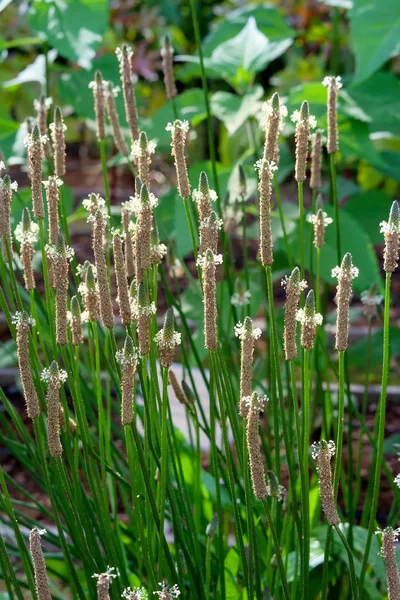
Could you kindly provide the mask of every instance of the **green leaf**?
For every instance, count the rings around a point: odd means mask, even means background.
[[[355,367],[364,367],[367,353],[367,339],[363,337],[363,339],[349,347],[347,351],[348,359],[351,365]],[[370,357],[371,363],[371,367],[377,366],[382,363],[383,347],[383,330],[381,329],[373,334],[371,338],[371,352]],[[394,327],[390,327],[390,350],[391,356],[395,357],[400,355],[400,330]]]
[[[381,190],[371,190],[352,197],[347,201],[345,209],[348,214],[353,216],[368,234],[370,239],[373,244],[382,244],[384,239],[379,227],[380,222],[384,220],[387,222],[392,200],[388,194]]]
[[[6,138],[17,131],[18,131],[20,124],[10,119],[0,118],[0,140],[2,140]]]
[[[203,52],[205,57],[209,57],[216,48],[222,43],[232,38],[238,34],[247,23],[250,17],[253,17],[256,21],[258,29],[271,41],[277,41],[295,37],[296,32],[292,28],[288,26],[279,10],[270,4],[256,5],[245,6],[229,12],[226,16],[212,27],[211,31],[206,37],[203,44]]]
[[[354,0],[354,5],[349,14],[356,61],[356,68],[355,81],[361,81],[366,79],[377,70],[390,58],[398,54],[400,49],[400,13],[398,3],[390,0]]]
[[[271,41],[258,29],[254,17],[250,17],[245,26],[239,34],[223,43],[213,50],[211,57],[207,62],[207,66],[219,71],[222,78],[226,79],[231,82],[238,78],[242,79],[247,75],[251,77],[262,70],[271,62],[285,52],[292,43],[292,39],[290,38],[278,41]]]
[[[45,58],[44,54],[41,54],[36,57],[34,61],[24,69],[14,78],[3,83],[3,87],[7,88],[25,83],[38,82],[43,88],[46,82],[45,65]],[[57,51],[53,49],[48,54],[48,59],[51,64],[57,58]]]
[[[259,101],[263,94],[263,87],[257,86],[242,96],[227,92],[221,91],[216,92],[211,98],[211,108],[216,117],[220,119],[226,127],[229,134],[235,133],[246,121],[249,117],[254,116],[256,112],[260,109],[262,103]]]
[[[378,72],[360,84],[349,87],[347,91],[348,94],[369,118],[369,130],[375,132],[389,132],[395,135],[400,135],[400,83],[399,79],[389,72]]]
[[[38,0],[32,6],[28,15],[28,20],[33,30],[43,36],[51,46],[57,49],[60,55],[76,63],[86,69],[90,68],[95,55],[95,51],[102,40],[108,22],[108,4],[106,0],[70,0],[66,2],[62,0],[54,0],[50,1]]]

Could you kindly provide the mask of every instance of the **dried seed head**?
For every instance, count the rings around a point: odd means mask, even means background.
[[[370,286],[369,290],[366,290],[361,293],[361,301],[363,305],[363,311],[365,316],[369,319],[376,317],[378,313],[377,308],[383,301],[383,296],[377,294],[377,287],[375,282]]]
[[[276,162],[278,158],[278,139],[283,117],[287,116],[287,109],[280,101],[279,95],[275,92],[269,101],[264,105],[263,109],[267,115],[266,125],[265,127],[266,133],[263,158],[269,162]]]
[[[40,378],[48,383],[48,388],[46,397],[47,407],[48,431],[48,445],[51,456],[58,457],[62,455],[63,451],[60,438],[60,388],[67,375],[64,371],[60,371],[57,362],[53,361],[51,364],[49,369],[44,369]]]
[[[304,309],[298,309],[296,316],[297,320],[301,322],[301,344],[304,349],[310,350],[313,349],[316,330],[316,326],[322,324],[322,315],[319,313],[315,313],[315,300],[314,291],[310,290],[307,295]]]
[[[117,286],[118,293],[117,298],[122,324],[127,325],[132,322],[132,316],[131,312],[127,276],[123,252],[123,235],[113,230],[113,245],[114,263]]]
[[[218,345],[217,326],[216,282],[216,266],[222,259],[219,255],[215,255],[209,248],[204,255],[199,257],[197,262],[202,267],[203,277],[203,292],[204,314],[204,323],[205,347],[210,350],[216,349]]]
[[[46,96],[42,94],[39,99],[34,101],[34,107],[37,112],[37,122],[41,135],[46,136],[48,131],[47,123],[47,119],[48,111],[53,102],[51,98]],[[44,144],[44,153],[46,157],[51,157],[51,149],[48,140]]]
[[[111,329],[114,325],[114,317],[108,275],[107,265],[104,244],[105,221],[103,211],[97,210],[94,216],[92,242],[95,259],[95,263],[97,274],[98,287],[100,300],[100,315],[104,326]]]
[[[342,77],[328,76],[323,79],[322,84],[328,88],[327,107],[328,140],[327,145],[327,150],[329,154],[337,152],[339,148],[338,141],[337,116],[336,106],[337,102],[337,96],[338,90],[342,87],[341,78]]]
[[[115,98],[118,94],[119,88],[112,85],[114,84],[110,81],[106,83],[106,87],[105,96],[108,116],[111,126],[114,142],[118,150],[122,155],[127,156],[129,155],[129,149],[121,129],[117,110],[115,102]]]
[[[175,83],[174,75],[173,62],[173,49],[170,43],[169,37],[165,36],[163,40],[163,45],[161,49],[162,63],[162,68],[163,72],[165,89],[168,100],[170,100],[177,95],[177,91]]]
[[[199,185],[198,189],[193,190],[192,198],[195,203],[196,201],[199,217],[199,221],[202,222],[206,220],[210,215],[212,211],[212,202],[217,201],[217,196],[214,190],[210,190],[207,176],[205,172],[200,172]]]
[[[286,297],[284,323],[284,340],[285,360],[293,360],[297,357],[296,334],[296,315],[301,293],[307,286],[306,282],[301,280],[300,271],[298,267],[295,267],[290,276],[282,281],[282,285],[286,287]]]
[[[169,368],[169,382],[174,392],[176,398],[180,403],[185,405],[189,402],[187,397],[173,370]]]
[[[34,245],[37,240],[39,228],[37,224],[31,221],[29,210],[24,207],[21,221],[17,226],[15,230],[15,237],[20,243],[20,256],[23,268],[25,286],[28,291],[35,288],[35,283],[32,262],[34,251]]]
[[[50,176],[48,180],[43,182],[46,192],[46,196],[48,209],[49,231],[49,243],[55,245],[59,231],[58,213],[59,193],[59,188],[63,182],[58,176]]]
[[[138,215],[136,227],[136,276],[139,281],[142,281],[144,271],[150,269],[151,245],[152,209],[150,196],[147,185],[142,184],[140,188],[140,209]]]
[[[335,452],[335,445],[333,441],[326,442],[325,440],[322,440],[318,443],[313,443],[312,448],[312,456],[317,463],[317,467],[322,507],[324,511],[329,524],[332,525],[336,525],[340,523],[340,518],[337,511],[336,504],[332,482],[331,459]]]
[[[263,158],[254,165],[259,174],[259,183],[258,187],[259,193],[260,232],[260,255],[262,266],[272,265],[273,261],[273,247],[271,223],[271,196],[272,190],[271,181],[274,172],[277,168],[274,162],[270,163]]]
[[[34,569],[35,581],[35,587],[38,600],[51,600],[51,595],[46,572],[46,566],[43,552],[41,544],[41,536],[47,531],[36,527],[30,531],[29,539],[30,545],[30,552],[32,559]]]
[[[202,254],[209,248],[216,254],[218,250],[218,234],[223,224],[223,220],[219,218],[215,211],[211,211],[208,217],[200,222],[200,236],[199,253]]]
[[[324,245],[325,229],[326,227],[333,222],[332,218],[328,217],[327,213],[320,208],[319,207],[316,214],[312,214],[307,216],[307,220],[313,225],[314,231],[314,244],[316,248],[320,248]]]
[[[253,489],[255,497],[260,500],[264,498],[268,495],[268,490],[266,484],[264,466],[260,448],[258,433],[259,427],[259,414],[264,408],[267,398],[259,395],[256,391],[244,400],[248,405],[248,412],[246,433],[249,461]]]
[[[139,136],[139,130],[137,109],[135,95],[131,77],[131,59],[133,52],[131,48],[125,44],[124,44],[121,49],[117,47],[116,52],[120,67],[120,73],[122,85],[126,117],[126,118],[130,131],[132,145]]]
[[[40,412],[38,399],[32,375],[29,354],[29,326],[35,326],[35,320],[30,317],[26,311],[22,311],[15,314],[12,320],[16,326],[17,334],[16,338],[20,376],[25,400],[28,418],[34,419],[39,416]]]
[[[254,348],[254,341],[261,336],[261,330],[258,328],[254,328],[252,319],[250,317],[246,317],[243,324],[239,323],[235,326],[235,334],[241,341],[241,354],[240,379],[239,414],[246,419],[248,415],[248,405],[243,399],[251,396],[252,390],[252,368]]]
[[[320,188],[322,184],[321,179],[322,152],[322,130],[318,128],[312,138],[311,164],[310,185],[311,189],[316,189]]]
[[[64,122],[62,112],[60,107],[56,106],[54,113],[54,121],[50,125],[50,130],[54,151],[54,164],[56,176],[61,178],[64,177],[66,170],[65,162],[66,150],[65,136],[66,126]]]
[[[128,334],[125,339],[124,346],[122,351],[117,352],[116,357],[117,362],[121,365],[121,390],[122,394],[121,409],[121,422],[123,426],[131,423],[133,419],[133,396],[135,381],[135,374],[137,366],[138,356],[138,352],[134,345],[131,337]]]
[[[174,313],[173,308],[169,308],[165,316],[163,328],[155,335],[154,341],[158,344],[160,352],[160,361],[162,366],[168,369],[172,364],[175,354],[175,346],[181,344],[181,334],[176,332],[174,328]]]
[[[172,150],[172,154],[174,158],[177,176],[178,190],[181,197],[184,198],[190,196],[190,185],[188,177],[186,161],[186,138],[189,127],[188,121],[175,120],[173,124],[169,123],[166,129],[172,133],[172,140],[171,144]]]
[[[67,300],[68,282],[69,248],[66,247],[64,235],[60,232],[57,237],[55,248],[52,248],[53,254],[54,279],[55,283],[56,299],[56,339],[58,344],[67,344],[68,340],[67,331]]]
[[[132,145],[132,152],[131,157],[138,165],[139,177],[142,184],[149,185],[150,181],[149,173],[149,169],[151,162],[151,155],[155,153],[156,144],[154,140],[149,142],[146,133],[142,131],[138,139]],[[138,190],[136,190],[137,194]]]
[[[384,260],[384,271],[392,273],[397,267],[399,259],[400,224],[400,210],[398,202],[394,201],[391,207],[389,215],[389,219],[387,223],[383,221],[380,224],[380,230],[384,235],[385,239]]]
[[[332,277],[337,277],[338,281],[336,298],[337,308],[336,331],[336,342],[335,346],[337,351],[346,351],[348,344],[349,312],[352,295],[352,279],[358,276],[359,270],[352,265],[352,257],[350,253],[346,253],[343,259],[340,267],[335,267],[332,271]]]
[[[144,355],[148,353],[150,348],[150,334],[149,330],[151,311],[149,310],[151,305],[146,292],[145,287],[143,282],[140,282],[138,286],[138,319],[137,323],[139,346],[140,355]]]
[[[395,548],[395,543],[399,533],[398,529],[394,531],[392,527],[388,526],[382,532],[382,544],[381,553],[385,563],[386,575],[387,579],[388,597],[389,600],[400,600],[400,578],[397,564]]]
[[[44,208],[42,194],[42,171],[43,143],[38,125],[34,125],[30,138],[28,141],[28,160],[31,183],[32,194],[33,210],[36,219],[44,219]]]
[[[97,578],[97,600],[110,600],[109,593],[110,584],[112,581],[112,579],[118,576],[117,573],[114,573],[115,569],[114,567],[107,567],[106,572],[92,575],[92,578]]]
[[[296,123],[296,156],[295,177],[297,181],[304,181],[306,178],[306,171],[308,152],[308,141],[310,132],[310,128],[314,128],[316,125],[315,117],[309,114],[309,105],[307,101],[303,101],[300,111],[296,110],[291,117],[292,121]]]
[[[94,81],[89,84],[89,87],[93,89],[94,101],[94,106],[96,119],[97,133],[97,137],[99,141],[100,141],[106,137],[105,118],[105,96],[104,94],[106,82],[103,81],[102,74],[100,70],[96,70],[95,75]]]

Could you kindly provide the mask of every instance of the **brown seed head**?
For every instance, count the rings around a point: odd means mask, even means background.
[[[382,547],[381,552],[384,559],[386,571],[388,594],[388,600],[400,600],[400,578],[396,560],[395,545],[396,537],[398,531],[394,532],[392,527],[386,527],[382,533]]]
[[[17,313],[13,320],[16,324],[16,328],[17,334],[16,339],[18,355],[18,361],[21,380],[26,406],[27,414],[29,418],[34,419],[38,417],[40,413],[39,403],[32,375],[29,353],[29,330],[30,326],[35,324],[34,320],[24,311],[21,313]]]
[[[271,180],[276,169],[275,163],[268,163],[263,159],[256,164],[259,174],[259,183],[258,187],[259,193],[260,232],[260,258],[263,266],[272,265],[273,261],[273,245],[271,223],[271,195],[272,191]]]
[[[63,119],[61,108],[57,106],[54,112],[54,121],[50,125],[50,130],[54,151],[54,164],[56,176],[61,178],[65,177],[66,167],[65,159],[66,155],[66,151],[65,134],[66,126]]]
[[[95,263],[97,274],[97,278],[100,301],[100,315],[104,326],[111,329],[114,325],[114,318],[108,274],[104,244],[104,236],[106,223],[104,214],[101,210],[97,210],[94,216],[92,242],[95,259]]]
[[[43,152],[41,136],[38,126],[35,125],[29,138],[28,145],[28,163],[31,182],[33,209],[34,215],[36,219],[44,219],[44,207],[42,193],[42,164]]]
[[[94,100],[94,106],[96,119],[97,133],[97,137],[99,141],[103,140],[106,136],[105,119],[105,97],[104,93],[105,83],[103,79],[101,71],[97,70],[95,73],[95,78],[93,82],[91,82],[90,86],[93,90]]]
[[[381,232],[384,233],[385,240],[384,259],[384,270],[391,273],[395,271],[398,265],[399,257],[400,226],[400,210],[398,202],[394,201],[391,207],[388,222],[381,222]]]
[[[186,395],[173,370],[169,368],[169,382],[174,392],[176,398],[180,403],[185,405],[188,404],[188,399]]]
[[[113,83],[110,81],[106,83],[105,97],[108,117],[111,125],[112,133],[115,145],[120,153],[125,156],[129,156],[129,150],[121,129],[118,115],[115,102],[115,97],[117,94],[119,88],[114,88]]]
[[[258,434],[259,426],[259,418],[260,412],[264,410],[266,398],[260,396],[256,391],[245,401],[249,404],[248,411],[246,434],[250,469],[253,491],[256,498],[260,500],[264,499],[268,494],[265,478],[264,466],[260,447]]]
[[[41,530],[36,527],[30,531],[29,539],[30,547],[30,552],[32,559],[34,569],[35,581],[35,587],[38,600],[51,600],[51,595],[47,578],[45,561],[41,543],[41,535],[47,531]]]
[[[131,59],[133,52],[131,48],[125,44],[124,44],[121,49],[117,49],[116,53],[119,61],[120,68],[120,72],[123,94],[125,108],[126,118],[130,131],[132,144],[138,139],[139,135],[138,115],[134,90],[131,77]]]
[[[127,325],[132,322],[132,318],[130,305],[129,294],[123,251],[123,236],[118,232],[113,232],[113,245],[114,263],[118,293],[117,298],[122,324]]]
[[[297,355],[296,336],[296,316],[302,290],[304,290],[306,286],[306,282],[301,280],[300,271],[298,267],[295,267],[292,272],[289,278],[281,282],[286,288],[286,296],[284,322],[284,340],[285,360],[295,360]]]
[[[329,524],[332,525],[338,525],[340,522],[340,518],[337,511],[332,482],[331,459],[335,451],[335,445],[333,441],[327,442],[321,439],[320,443],[314,443],[312,447],[312,457],[316,460],[319,482],[321,500],[322,506]]]
[[[172,150],[172,154],[174,158],[177,176],[178,190],[181,197],[184,198],[190,196],[190,185],[188,177],[186,161],[186,137],[189,129],[189,125],[187,121],[175,120],[173,124],[168,124],[167,128],[172,134],[172,140],[171,144]]]
[[[163,40],[163,45],[161,49],[162,63],[162,68],[163,72],[165,89],[168,100],[170,100],[177,95],[177,91],[175,83],[174,75],[173,62],[173,57],[174,53],[168,36],[165,36]]]
[[[336,267],[332,272],[332,276],[338,278],[337,292],[336,297],[337,308],[336,331],[336,341],[335,348],[339,351],[345,351],[348,346],[349,312],[352,295],[352,279],[358,275],[358,269],[352,265],[352,257],[350,253],[346,253],[343,259],[340,267]]]

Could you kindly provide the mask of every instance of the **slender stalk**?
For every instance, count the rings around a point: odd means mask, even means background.
[[[276,560],[277,562],[283,589],[283,596],[286,600],[290,600],[290,593],[285,571],[282,559],[280,545],[275,526],[267,499],[263,499],[262,502],[263,507],[270,531],[275,551]]]
[[[104,185],[104,191],[108,214],[110,219],[111,224],[111,207],[110,192],[108,179],[107,168],[106,156],[105,145],[105,140],[104,138],[99,141],[100,153],[102,169]]]
[[[310,537],[309,493],[309,448],[310,426],[310,398],[309,375],[309,351],[304,348],[303,355],[303,392],[302,415],[302,439],[303,443],[302,454],[302,465],[301,469],[302,473],[301,480],[302,489],[303,525],[303,557],[302,570],[303,596],[304,600],[308,599],[309,571]]]
[[[379,499],[379,490],[383,453],[386,407],[386,398],[389,369],[389,334],[390,312],[390,295],[391,273],[387,271],[386,275],[384,305],[383,351],[382,379],[381,384],[381,392],[377,415],[377,422],[378,426],[377,433],[377,446],[373,468],[374,474],[373,479],[374,483],[373,488],[372,500],[369,511],[370,516],[368,527],[368,532],[363,559],[359,583],[360,594],[362,599],[364,588],[364,582],[372,539],[376,517],[376,513]]]
[[[345,536],[341,530],[339,525],[334,525],[335,529],[339,536],[347,553],[349,562],[349,574],[352,591],[352,597],[357,600],[359,597],[358,589],[355,570],[353,554]]]
[[[285,250],[290,268],[292,270],[294,266],[293,259],[291,253],[290,247],[286,230],[285,220],[282,209],[280,192],[279,185],[277,178],[276,173],[274,173],[273,180],[275,194],[278,210],[281,225],[282,229],[284,242]]]
[[[159,538],[160,542],[159,547],[159,570],[162,563],[162,545],[161,541],[163,538],[164,532],[165,509],[167,490],[168,468],[167,426],[168,393],[167,387],[168,385],[168,369],[164,368],[162,370],[162,381],[163,385],[162,390],[161,426],[161,488],[159,514],[160,514],[160,525]]]
[[[343,442],[344,420],[344,403],[345,393],[344,389],[345,383],[344,356],[345,355],[344,351],[338,351],[339,365],[339,379],[338,402],[338,420],[335,445],[335,462],[333,480],[334,496],[337,497],[338,490],[341,470],[342,468],[342,450]]]
[[[330,167],[331,179],[332,197],[334,208],[334,218],[335,224],[336,242],[337,258],[338,264],[341,264],[342,257],[341,246],[340,222],[339,217],[339,208],[338,195],[336,173],[336,157],[335,153],[330,153]]]
[[[304,279],[305,259],[304,231],[304,210],[303,187],[303,182],[298,180],[298,194],[299,216],[299,223],[300,245],[300,258],[301,278]]]

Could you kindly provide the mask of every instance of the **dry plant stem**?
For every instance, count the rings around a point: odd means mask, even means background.
[[[300,258],[301,278],[304,279],[305,259],[304,236],[304,211],[303,188],[303,182],[298,180],[298,194],[299,216],[299,222],[300,244]]]
[[[339,208],[338,195],[336,173],[336,153],[330,153],[330,167],[331,179],[332,197],[334,208],[334,215],[336,238],[337,255],[338,265],[342,264],[341,263],[342,258],[341,247],[340,222],[339,217]]]
[[[387,385],[389,369],[389,334],[390,312],[390,294],[391,272],[386,272],[385,294],[384,301],[384,317],[383,340],[383,359],[382,372],[381,393],[378,407],[377,418],[377,445],[373,467],[374,471],[372,502],[367,506],[371,507],[369,512],[370,516],[368,526],[368,532],[363,559],[359,583],[360,594],[362,599],[364,588],[364,582],[375,523],[376,517],[376,513],[379,500],[379,492],[383,452],[386,409],[386,401]]]

